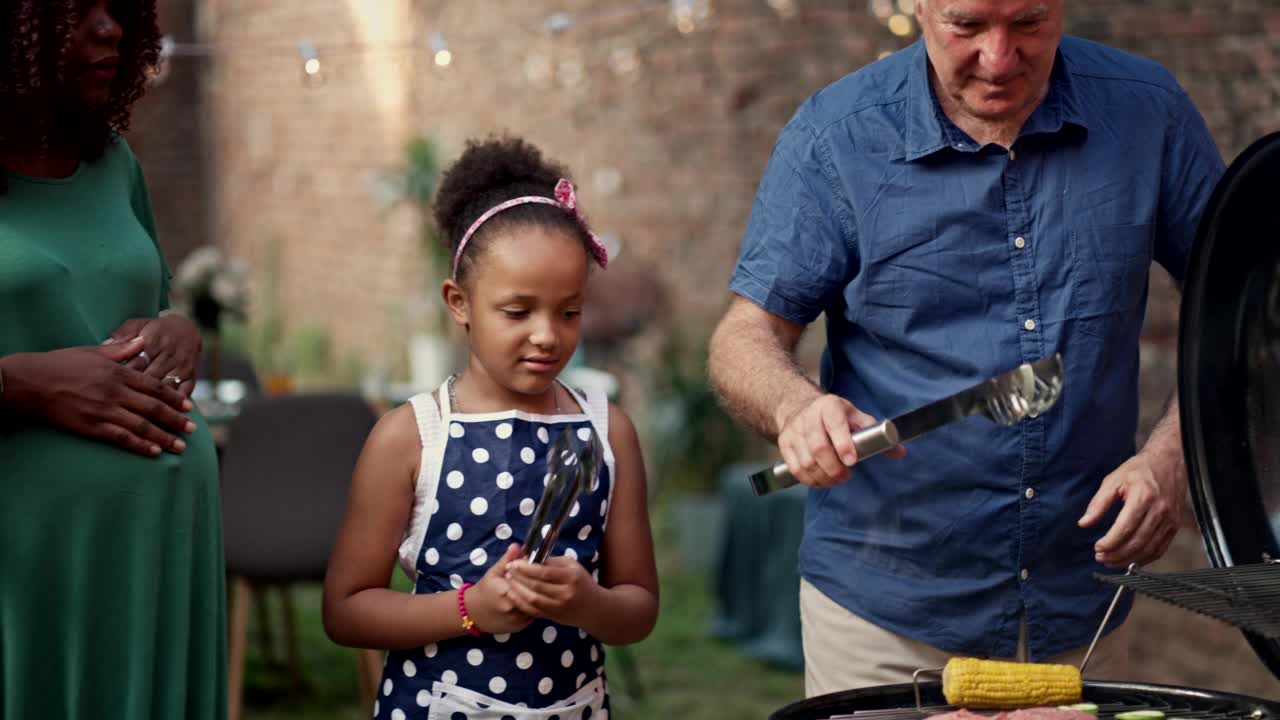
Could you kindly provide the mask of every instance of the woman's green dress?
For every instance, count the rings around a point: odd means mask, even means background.
[[[5,417],[0,409],[0,719],[56,718],[222,720],[225,716],[225,596],[217,464],[214,445],[203,418],[191,412],[198,427],[183,454],[148,458],[29,419]],[[168,271],[158,247],[146,190],[136,158],[121,139],[99,160],[83,164],[71,178],[51,180],[8,174],[8,192],[0,196],[0,355],[97,345],[128,318],[153,317],[167,305]]]

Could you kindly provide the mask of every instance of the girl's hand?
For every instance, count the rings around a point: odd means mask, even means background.
[[[139,336],[143,338],[143,351],[129,359],[129,366],[176,388],[186,397],[190,397],[194,388],[202,342],[201,334],[192,321],[180,315],[171,314],[156,318],[131,318],[113,332],[103,344],[110,345]]]
[[[15,354],[4,358],[5,402],[12,411],[39,415],[56,427],[151,457],[166,451],[180,454],[187,446],[181,436],[195,431],[196,425],[182,413],[191,410],[192,403],[176,389],[120,363],[137,354],[143,348],[143,339],[137,338],[104,347],[74,347],[43,353]]]
[[[584,617],[594,591],[600,587],[578,560],[565,556],[552,556],[540,565],[521,560],[510,563],[508,568],[512,589],[511,598],[517,609],[531,616],[545,618],[567,625],[582,627]]]
[[[506,576],[510,564],[521,556],[521,545],[512,543],[504,554],[466,594],[465,601],[468,613],[481,631],[492,634],[511,633],[518,632],[530,624],[532,617],[518,609],[512,598],[511,586]]]

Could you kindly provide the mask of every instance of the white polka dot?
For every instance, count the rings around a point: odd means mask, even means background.
[[[464,477],[460,471],[455,470],[450,472],[449,472],[446,478],[446,484],[453,489],[458,489],[463,485]]]
[[[463,584],[463,580],[460,575],[456,574],[450,574],[450,580],[451,586],[455,589],[460,589]]]
[[[393,684],[391,679],[387,678],[384,682],[383,687],[383,692],[384,696],[389,696],[393,688]]]
[[[572,666],[573,662],[573,655],[571,651],[567,650],[562,653],[561,659],[561,663],[563,667],[568,668]]]
[[[600,556],[598,551],[597,551],[593,554],[592,560],[593,564],[599,561]]]
[[[602,501],[601,506],[600,513],[601,517],[605,517],[607,515],[608,499]]]
[[[489,457],[489,452],[484,448],[475,448],[472,452],[472,458],[477,463],[484,463],[488,461]]]
[[[424,653],[425,657],[430,658],[435,657],[438,651],[438,647],[437,643],[428,643],[424,648]]]
[[[403,667],[403,672],[406,677],[415,677],[417,670],[416,665],[410,660],[405,660]]]
[[[580,628],[579,627],[578,632],[580,638],[585,639],[587,636],[586,630]]]
[[[512,528],[504,523],[497,526],[495,533],[496,537],[501,540],[506,540],[512,537]]]
[[[577,688],[581,688],[584,683],[586,679],[586,673],[580,673],[575,682]]]
[[[493,636],[496,642],[501,643],[505,643],[510,639],[511,635],[510,633],[500,633]]]
[[[376,717],[379,713],[380,705],[380,701],[376,700],[375,699],[374,713],[374,717]]]
[[[505,490],[510,489],[513,485],[514,479],[512,474],[508,472],[502,472],[497,477],[497,483],[498,487]]]
[[[439,552],[434,548],[428,548],[424,554],[424,558],[428,565],[435,565],[440,561]]]
[[[530,498],[524,498],[519,505],[519,510],[522,515],[527,516],[531,515],[534,511],[536,505],[534,500]]]
[[[440,508],[440,504],[438,498],[432,498],[431,505],[430,514],[434,514],[438,512]]]
[[[570,548],[566,548],[564,552],[564,556],[574,560],[579,560],[578,555],[574,549]]]
[[[496,694],[500,694],[504,692],[506,688],[506,680],[499,676],[495,676],[489,680],[489,688],[492,693]]]
[[[555,641],[557,634],[556,628],[553,626],[548,626],[543,632],[542,636],[545,643],[550,644]]]
[[[396,708],[391,712],[390,716],[391,720],[406,720],[406,716],[404,712],[398,708]]]
[[[474,666],[478,666],[484,662],[484,654],[479,648],[474,648],[469,650],[466,656],[468,663]]]
[[[549,472],[544,475],[543,480],[544,487],[548,486],[553,474]]]
[[[487,554],[483,548],[477,548],[470,553],[470,560],[473,565],[480,566],[484,565],[487,560]]]
[[[537,431],[536,435],[541,442],[545,443],[549,442],[549,434],[547,428],[543,427],[539,427]]]
[[[460,524],[455,522],[449,525],[446,531],[447,538],[452,541],[458,541],[462,536],[463,530]]]
[[[579,502],[575,501],[575,502],[571,509],[570,513],[570,517],[575,517],[579,514],[580,510],[580,506]]]
[[[430,693],[425,690],[421,690],[417,693],[416,702],[419,707],[427,707],[430,700]]]
[[[550,524],[544,524],[541,530],[541,535],[544,539],[549,533],[550,529]]]
[[[597,569],[592,572],[592,577],[598,584],[599,580],[599,570]]]
[[[527,652],[521,652],[516,659],[516,664],[519,669],[526,670],[530,668],[534,662],[531,654]]]
[[[458,680],[457,673],[451,670],[445,670],[441,676],[441,681],[447,684],[456,684]]]
[[[586,427],[582,427],[577,430],[577,434],[579,438],[583,441],[588,441],[591,437],[591,432],[590,428]]]
[[[521,450],[520,455],[521,459],[527,464],[532,464],[535,460],[535,454],[532,448],[526,447]]]
[[[452,423],[450,427],[450,433],[451,437],[455,438],[459,438],[463,437],[465,433],[465,429],[461,424],[457,423]]]
[[[598,662],[599,655],[598,646],[593,644],[591,647],[590,652],[591,662]]]
[[[553,688],[553,683],[552,679],[548,677],[543,677],[538,684],[538,691],[544,695],[549,694]]]
[[[588,538],[592,529],[590,525],[584,525],[580,530],[578,534],[579,540],[584,541]]]
[[[496,426],[495,431],[496,436],[501,439],[507,439],[511,437],[513,430],[513,426],[509,423],[502,423]]]
[[[486,513],[488,509],[488,503],[486,499],[482,497],[477,497],[471,502],[470,507],[471,511],[476,515],[482,515]]]

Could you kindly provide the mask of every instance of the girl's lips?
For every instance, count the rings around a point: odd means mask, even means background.
[[[555,366],[555,360],[547,360],[526,358],[521,361],[527,368],[535,371],[544,372],[553,369]]]

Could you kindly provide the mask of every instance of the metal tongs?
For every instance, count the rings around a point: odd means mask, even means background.
[[[541,563],[551,554],[561,529],[584,490],[597,486],[603,449],[595,433],[591,432],[580,448],[575,448],[572,428],[565,428],[548,449],[546,486],[533,514],[532,520],[523,547],[524,556],[532,563]]]

